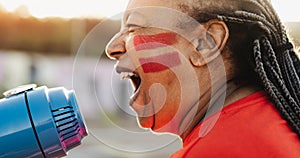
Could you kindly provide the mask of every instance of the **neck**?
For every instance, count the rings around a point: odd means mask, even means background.
[[[224,107],[239,100],[256,92],[261,90],[261,88],[255,85],[251,84],[236,84],[235,81],[230,81],[226,84],[228,85],[226,95],[225,104],[224,102]]]
[[[194,118],[194,119],[189,126],[185,131],[180,137],[181,137],[183,141],[193,130],[203,119],[206,114],[206,113],[211,114],[213,114],[213,112],[208,112],[208,111],[213,109],[214,113],[223,109],[214,109],[214,107],[209,107],[209,104],[215,105],[223,95],[227,95],[225,97],[224,105],[221,107],[224,107],[237,101],[260,90],[260,88],[256,86],[249,84],[238,84],[234,81],[232,80],[228,80],[226,84],[226,91],[224,91],[224,88],[219,88],[216,92],[215,94],[209,95],[204,95],[210,98],[206,98],[206,99],[201,97],[199,100],[199,109],[210,109],[205,111],[207,112],[199,112]],[[204,105],[207,107],[203,108],[200,107]],[[201,101],[201,100],[205,100],[206,101]],[[223,84],[221,87],[224,86]],[[212,96],[211,98],[209,97]],[[207,104],[202,104],[205,103]]]

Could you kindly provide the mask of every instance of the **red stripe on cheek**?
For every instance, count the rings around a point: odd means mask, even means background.
[[[150,35],[145,35],[135,36],[134,39],[134,45],[136,50],[139,51],[139,50],[152,49],[160,47],[163,47],[167,45],[173,45],[176,41],[176,34],[174,33],[160,33],[162,34]]]
[[[171,53],[170,53],[153,57],[145,58],[140,58],[139,61],[141,65],[144,72],[144,73],[148,73],[159,72],[170,68],[173,67],[177,66],[181,64],[181,59],[180,61],[179,53],[177,52],[173,52]]]

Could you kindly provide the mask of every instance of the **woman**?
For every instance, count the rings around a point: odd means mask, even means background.
[[[111,41],[107,48],[108,57],[118,60],[116,70],[126,78],[130,78],[136,90],[131,100],[131,106],[137,113],[140,126],[144,128],[150,128],[155,132],[169,132],[180,136],[184,142],[184,148],[172,155],[175,157],[300,157],[300,82],[299,78],[300,70],[300,62],[287,35],[283,26],[273,8],[268,0],[175,0],[171,1],[147,0],[131,0],[128,5],[126,14],[123,19],[123,28]],[[224,108],[218,112],[218,107],[220,102],[224,103]],[[194,18],[198,23],[192,22],[189,17]],[[223,95],[224,102],[220,101]]]

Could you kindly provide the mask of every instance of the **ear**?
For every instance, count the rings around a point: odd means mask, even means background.
[[[193,44],[195,48],[196,52],[195,50],[190,57],[190,59],[193,65],[197,66],[201,66],[206,64],[213,60],[220,55],[224,48],[228,40],[229,35],[229,31],[226,24],[222,21],[218,20],[211,20],[206,23],[202,24],[198,29],[204,29],[198,37],[193,40]]]

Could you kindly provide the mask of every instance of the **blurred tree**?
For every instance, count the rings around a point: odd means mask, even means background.
[[[82,23],[84,26],[80,32],[83,36],[76,36],[76,38],[83,38],[76,41],[82,41],[86,34],[96,25],[102,21],[99,19],[69,19],[53,18],[39,19],[32,17],[28,16],[17,16],[21,14],[25,15],[26,8],[20,8],[16,11],[18,14],[9,13],[4,11],[0,9],[0,49],[10,49],[26,51],[31,52],[39,52],[46,53],[46,55],[51,54],[69,55],[73,53],[72,47],[74,47],[72,44],[72,38],[74,38],[74,32],[72,32],[72,25]]]

